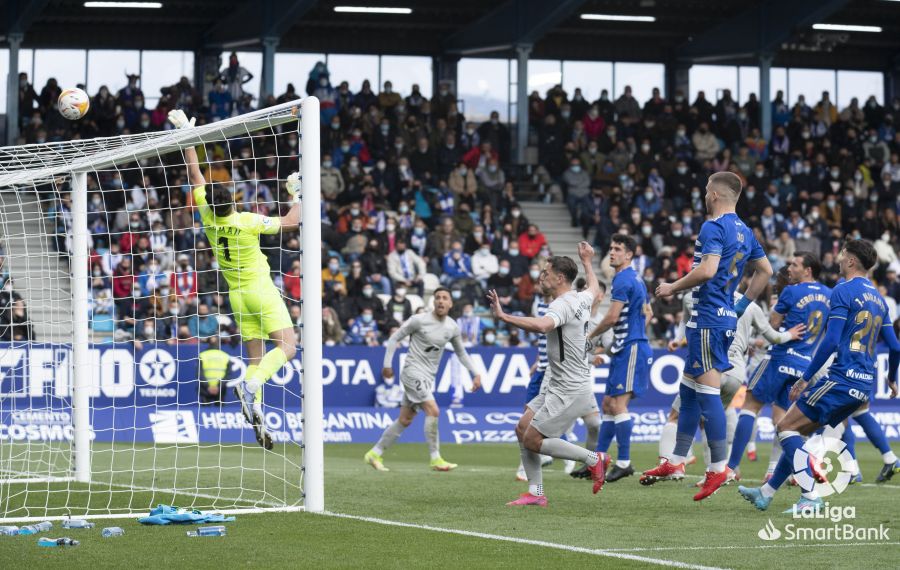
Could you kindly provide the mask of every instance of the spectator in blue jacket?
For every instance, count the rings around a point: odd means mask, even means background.
[[[451,250],[444,255],[442,268],[443,272],[441,279],[442,283],[448,285],[460,279],[475,278],[472,270],[471,257],[463,251],[463,244],[458,241],[454,241],[451,246]]]
[[[381,336],[371,308],[364,308],[360,316],[355,319],[348,332],[347,343],[353,345],[365,345],[367,338],[374,334],[377,338]]]

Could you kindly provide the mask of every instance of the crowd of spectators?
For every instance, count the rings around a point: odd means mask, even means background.
[[[409,94],[398,94],[387,80],[376,94],[368,80],[354,94],[346,81],[333,81],[324,63],[310,71],[304,91],[321,99],[321,112],[324,335],[328,344],[380,345],[400,322],[426,307],[423,297],[439,283],[450,288],[455,304],[452,315],[459,319],[469,344],[514,346],[532,341],[505,330],[490,318],[482,292],[496,288],[507,310],[531,315],[540,267],[554,246],[526,216],[518,199],[524,186],[533,188],[545,199],[565,202],[572,222],[604,255],[613,234],[625,231],[639,242],[634,264],[652,293],[658,282],[675,280],[690,270],[694,241],[705,216],[704,189],[709,174],[727,169],[746,181],[737,212],[753,227],[776,271],[797,251],[813,251],[823,260],[823,282],[832,286],[837,278],[836,254],[845,237],[861,237],[874,241],[881,261],[873,276],[894,308],[900,297],[898,242],[900,238],[900,138],[893,119],[900,116],[900,99],[882,107],[874,97],[839,110],[826,92],[811,106],[802,95],[791,105],[780,91],[772,103],[773,135],[769,141],[762,137],[760,104],[754,95],[738,103],[726,89],[718,101],[708,101],[701,91],[692,103],[680,91],[667,100],[656,88],[648,102],[637,102],[628,87],[614,100],[605,89],[595,101],[577,89],[569,95],[560,86],[529,96],[530,143],[538,148],[538,162],[525,180],[514,180],[510,162],[510,131],[495,112],[484,122],[469,121],[447,83],[428,99],[414,86]],[[192,203],[182,167],[146,163],[90,179],[94,316],[108,314],[114,338],[176,342],[236,332],[227,297],[196,215],[184,207]],[[38,96],[24,78],[19,97],[26,109],[23,135],[28,143],[163,129],[169,108],[182,107],[202,124],[248,110],[253,102],[239,87],[249,77],[235,58],[204,101],[186,78],[162,90],[157,108],[148,112],[135,76],[114,95],[104,86],[93,99],[91,113],[81,122],[63,122],[53,110],[55,82],[51,79]],[[238,209],[276,214],[281,180],[297,168],[298,138],[292,133],[207,148],[213,182],[232,184]],[[293,318],[300,320],[299,237],[289,234],[261,239],[278,286],[282,287]],[[673,335],[682,305],[678,299],[653,299],[650,337],[661,343]],[[67,196],[51,212],[58,222],[59,248],[64,250]],[[263,102],[263,106],[300,98],[291,84],[283,94]],[[599,266],[607,281],[612,276],[604,259]]]

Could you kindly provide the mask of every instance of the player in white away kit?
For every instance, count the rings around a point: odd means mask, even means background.
[[[490,291],[487,296],[495,317],[511,326],[535,333],[547,334],[547,347],[550,374],[545,390],[530,402],[517,427],[523,463],[529,481],[529,491],[507,505],[528,505],[547,506],[547,500],[543,493],[540,453],[558,458],[585,462],[591,472],[594,494],[603,487],[609,456],[604,453],[600,454],[561,439],[567,429],[577,418],[599,411],[594,394],[589,359],[591,348],[586,339],[587,329],[593,303],[601,290],[592,267],[593,249],[587,242],[580,242],[579,253],[587,281],[587,290],[577,294],[571,286],[577,275],[577,266],[568,257],[551,257],[540,277],[541,289],[552,293],[554,298],[544,317],[519,317],[505,314],[496,291]]]
[[[481,378],[472,363],[463,345],[459,325],[448,315],[453,303],[449,289],[442,287],[435,290],[433,298],[434,310],[411,317],[388,339],[383,367],[383,377],[393,378],[393,358],[400,339],[410,336],[409,352],[399,378],[405,391],[398,419],[386,429],[378,442],[364,456],[365,461],[378,471],[389,471],[383,464],[382,455],[412,422],[420,408],[426,413],[424,430],[431,457],[430,468],[436,471],[448,471],[458,466],[446,461],[440,456],[438,430],[439,409],[433,394],[437,372],[446,344],[450,342],[461,363],[470,373],[473,379],[472,392],[481,387]]]

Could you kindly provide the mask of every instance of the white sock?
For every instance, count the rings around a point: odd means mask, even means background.
[[[670,463],[675,464],[673,465],[684,464],[686,460],[685,456],[676,455],[672,454],[669,459]]]
[[[810,491],[801,493],[802,497],[807,499],[810,500],[815,500],[819,498],[819,494],[814,487]]]
[[[771,498],[775,496],[776,490],[766,482],[760,489],[763,496],[767,498]]]
[[[746,452],[755,452],[756,450],[756,442],[752,440],[747,444],[746,448]],[[755,434],[755,429],[754,432]]]
[[[671,422],[666,422],[662,428],[659,445],[659,456],[670,459],[674,450],[677,432],[677,423]]]
[[[384,451],[381,447],[376,444],[376,445],[372,447],[372,450],[375,454],[380,456],[383,455]]]
[[[724,471],[727,464],[727,459],[717,462],[711,463],[709,466],[709,471],[713,472],[720,473]]]
[[[534,496],[541,496],[545,493],[543,493],[543,488],[542,484],[538,484],[536,485],[529,485],[529,493]]]
[[[631,462],[630,460],[617,460],[615,463],[616,466],[620,468],[626,468],[630,466]]]
[[[897,462],[898,458],[893,451],[888,451],[882,455],[883,460],[885,464],[893,464]]]
[[[852,458],[849,462],[849,466],[851,474],[855,477],[860,471],[859,466],[857,460],[853,459]]]

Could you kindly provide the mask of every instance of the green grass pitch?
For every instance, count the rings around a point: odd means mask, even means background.
[[[735,486],[726,487],[705,502],[695,503],[691,499],[701,467],[692,465],[685,483],[661,483],[646,489],[633,477],[608,484],[598,496],[591,495],[589,483],[565,476],[560,462],[545,470],[545,490],[551,504],[547,509],[504,506],[526,487],[513,479],[519,451],[511,445],[444,445],[443,456],[461,466],[450,474],[429,472],[425,445],[398,444],[385,455],[389,473],[377,473],[361,461],[367,445],[337,444],[326,446],[326,507],[332,512],[406,523],[412,526],[387,526],[376,522],[301,513],[239,514],[223,538],[188,538],[185,527],[143,527],[130,518],[98,522],[94,530],[62,529],[58,522],[46,536],[70,536],[83,542],[76,548],[39,549],[36,537],[0,537],[0,559],[5,567],[36,568],[241,568],[350,568],[466,567],[471,568],[549,568],[580,565],[607,568],[661,567],[682,564],[723,568],[805,567],[810,568],[897,567],[900,541],[900,480],[879,487],[871,483],[880,468],[880,456],[864,439],[857,443],[865,482],[828,499],[832,505],[855,506],[856,520],[848,521],[858,527],[889,526],[889,543],[822,541],[762,541],[757,534],[770,520],[780,530],[795,520],[781,514],[799,495],[795,488],[783,488],[767,513],[759,513],[739,497]],[[115,454],[100,449],[93,462],[117,473],[114,483],[148,487],[192,483],[196,492],[233,498],[240,488],[261,487],[265,471],[266,492],[245,494],[241,500],[260,503],[292,497],[296,490],[285,482],[294,458],[272,460],[258,448],[234,446],[175,454],[174,449]],[[10,485],[0,492],[4,512],[46,505],[61,515],[65,504],[82,504],[89,495],[92,508],[136,508],[160,502],[190,503],[189,497],[128,491],[117,486],[113,495],[96,486],[90,495],[74,492],[78,485],[51,484],[49,494],[32,487],[26,496]],[[636,468],[648,468],[655,462],[656,444],[632,445]],[[742,464],[745,478],[760,480],[766,465],[768,446],[760,446],[760,462]],[[436,527],[536,542],[526,543],[436,531]],[[125,537],[101,539],[101,526],[123,526]],[[830,520],[795,521],[807,527],[832,527]],[[249,469],[216,469],[216,465],[236,465],[243,461]],[[582,548],[582,552],[553,548],[550,544]],[[150,470],[154,458],[165,469]]]

